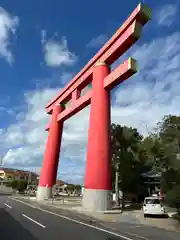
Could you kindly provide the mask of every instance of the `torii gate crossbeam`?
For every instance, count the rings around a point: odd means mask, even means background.
[[[84,184],[85,188],[83,198],[83,207],[92,210],[106,210],[111,208],[111,192],[112,188],[111,179],[110,129],[110,90],[137,72],[136,60],[131,57],[111,72],[109,67],[138,40],[141,34],[142,26],[151,19],[151,10],[145,5],[140,3],[125,22],[104,46],[89,62],[52,101],[47,104],[46,109],[47,113],[52,115],[51,121],[46,128],[49,132],[39,184],[37,194],[37,199],[40,200],[52,197],[52,188],[56,181],[57,172],[63,125],[64,121],[77,113],[90,104],[91,104],[88,138],[86,169],[85,180]],[[84,94],[81,92],[90,84],[92,84],[92,88]]]

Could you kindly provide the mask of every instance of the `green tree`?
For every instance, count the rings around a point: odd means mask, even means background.
[[[174,207],[176,207],[177,211],[177,212],[180,216],[180,186],[174,186],[171,190],[170,189],[166,195],[166,203],[171,206]]]
[[[81,189],[81,185],[75,184],[77,185],[74,185],[76,191],[80,191]]]
[[[18,181],[16,180],[15,180],[11,182],[11,185],[12,189],[17,189],[18,185]]]
[[[15,180],[11,182],[11,186],[12,188],[17,190],[20,191],[24,191],[27,187],[27,181],[21,181]]]
[[[164,157],[163,165],[162,167],[167,171],[170,169],[180,171],[180,160],[179,162],[180,156],[180,117],[169,115],[167,116],[165,116],[162,121],[158,123],[159,129],[159,135],[161,142],[162,146],[162,150],[165,156]]]
[[[179,180],[180,170],[180,163],[179,159],[180,153],[180,117],[168,115],[163,118],[158,124],[158,132],[155,134],[151,134],[143,140],[143,143],[146,154],[146,158],[147,158],[146,162],[147,166],[156,171],[161,173],[161,186],[162,190],[166,192],[173,187],[174,183],[178,184]]]
[[[76,187],[72,184],[68,184],[67,187],[68,192],[73,192],[75,188]]]
[[[112,157],[113,187],[115,188],[116,198],[116,204],[119,205],[119,188],[124,192],[128,191],[132,192],[133,191],[135,192],[139,183],[140,167],[139,168],[140,163],[143,158],[143,152],[141,148],[141,141],[143,137],[138,133],[137,129],[131,128],[124,126],[123,127],[119,125],[111,124],[111,145]]]
[[[19,191],[24,191],[27,187],[28,182],[26,181],[18,181],[17,188],[15,188]]]
[[[158,170],[162,172],[162,188],[166,191],[167,191],[172,188],[175,183],[180,184],[179,180],[180,168],[180,117],[176,116],[168,115],[163,118],[161,122],[158,123],[159,129],[159,149],[156,160],[156,164],[155,166]]]

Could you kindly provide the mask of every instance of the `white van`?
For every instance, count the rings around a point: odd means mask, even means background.
[[[160,201],[158,197],[146,197],[144,200],[143,210],[144,216],[145,218],[148,215],[165,215],[165,209]]]

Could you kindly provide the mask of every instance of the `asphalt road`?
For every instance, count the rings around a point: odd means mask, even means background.
[[[109,223],[95,221],[91,218],[83,216],[77,213],[52,207],[43,205],[29,201],[15,200],[10,199],[8,195],[2,194],[0,192],[0,240],[20,239],[31,240],[50,240],[63,239],[61,240],[77,239],[120,240],[157,240],[161,239],[166,240],[180,240],[180,232],[168,231],[159,228],[138,224],[131,224],[128,222],[113,222]],[[26,204],[32,204],[29,206]]]
[[[77,222],[73,222],[71,221],[34,208],[32,208],[19,202],[9,199],[8,196],[0,195],[0,239],[3,240],[19,239],[32,240],[57,240],[61,239],[66,240],[78,239],[95,240],[134,240],[134,238],[129,238],[125,236],[116,236],[107,231],[105,232],[100,229],[91,227],[85,224],[81,224]]]

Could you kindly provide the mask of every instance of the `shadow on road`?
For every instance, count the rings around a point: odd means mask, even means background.
[[[17,239],[33,240],[37,240],[37,238],[36,238],[24,228],[7,212],[2,208],[0,208],[0,240],[13,240]]]
[[[0,191],[0,196],[12,196],[14,194],[10,193],[1,193]]]
[[[169,218],[168,214],[163,214],[165,215],[148,215],[144,218],[148,218],[151,219],[149,218],[154,219],[165,219]]]

